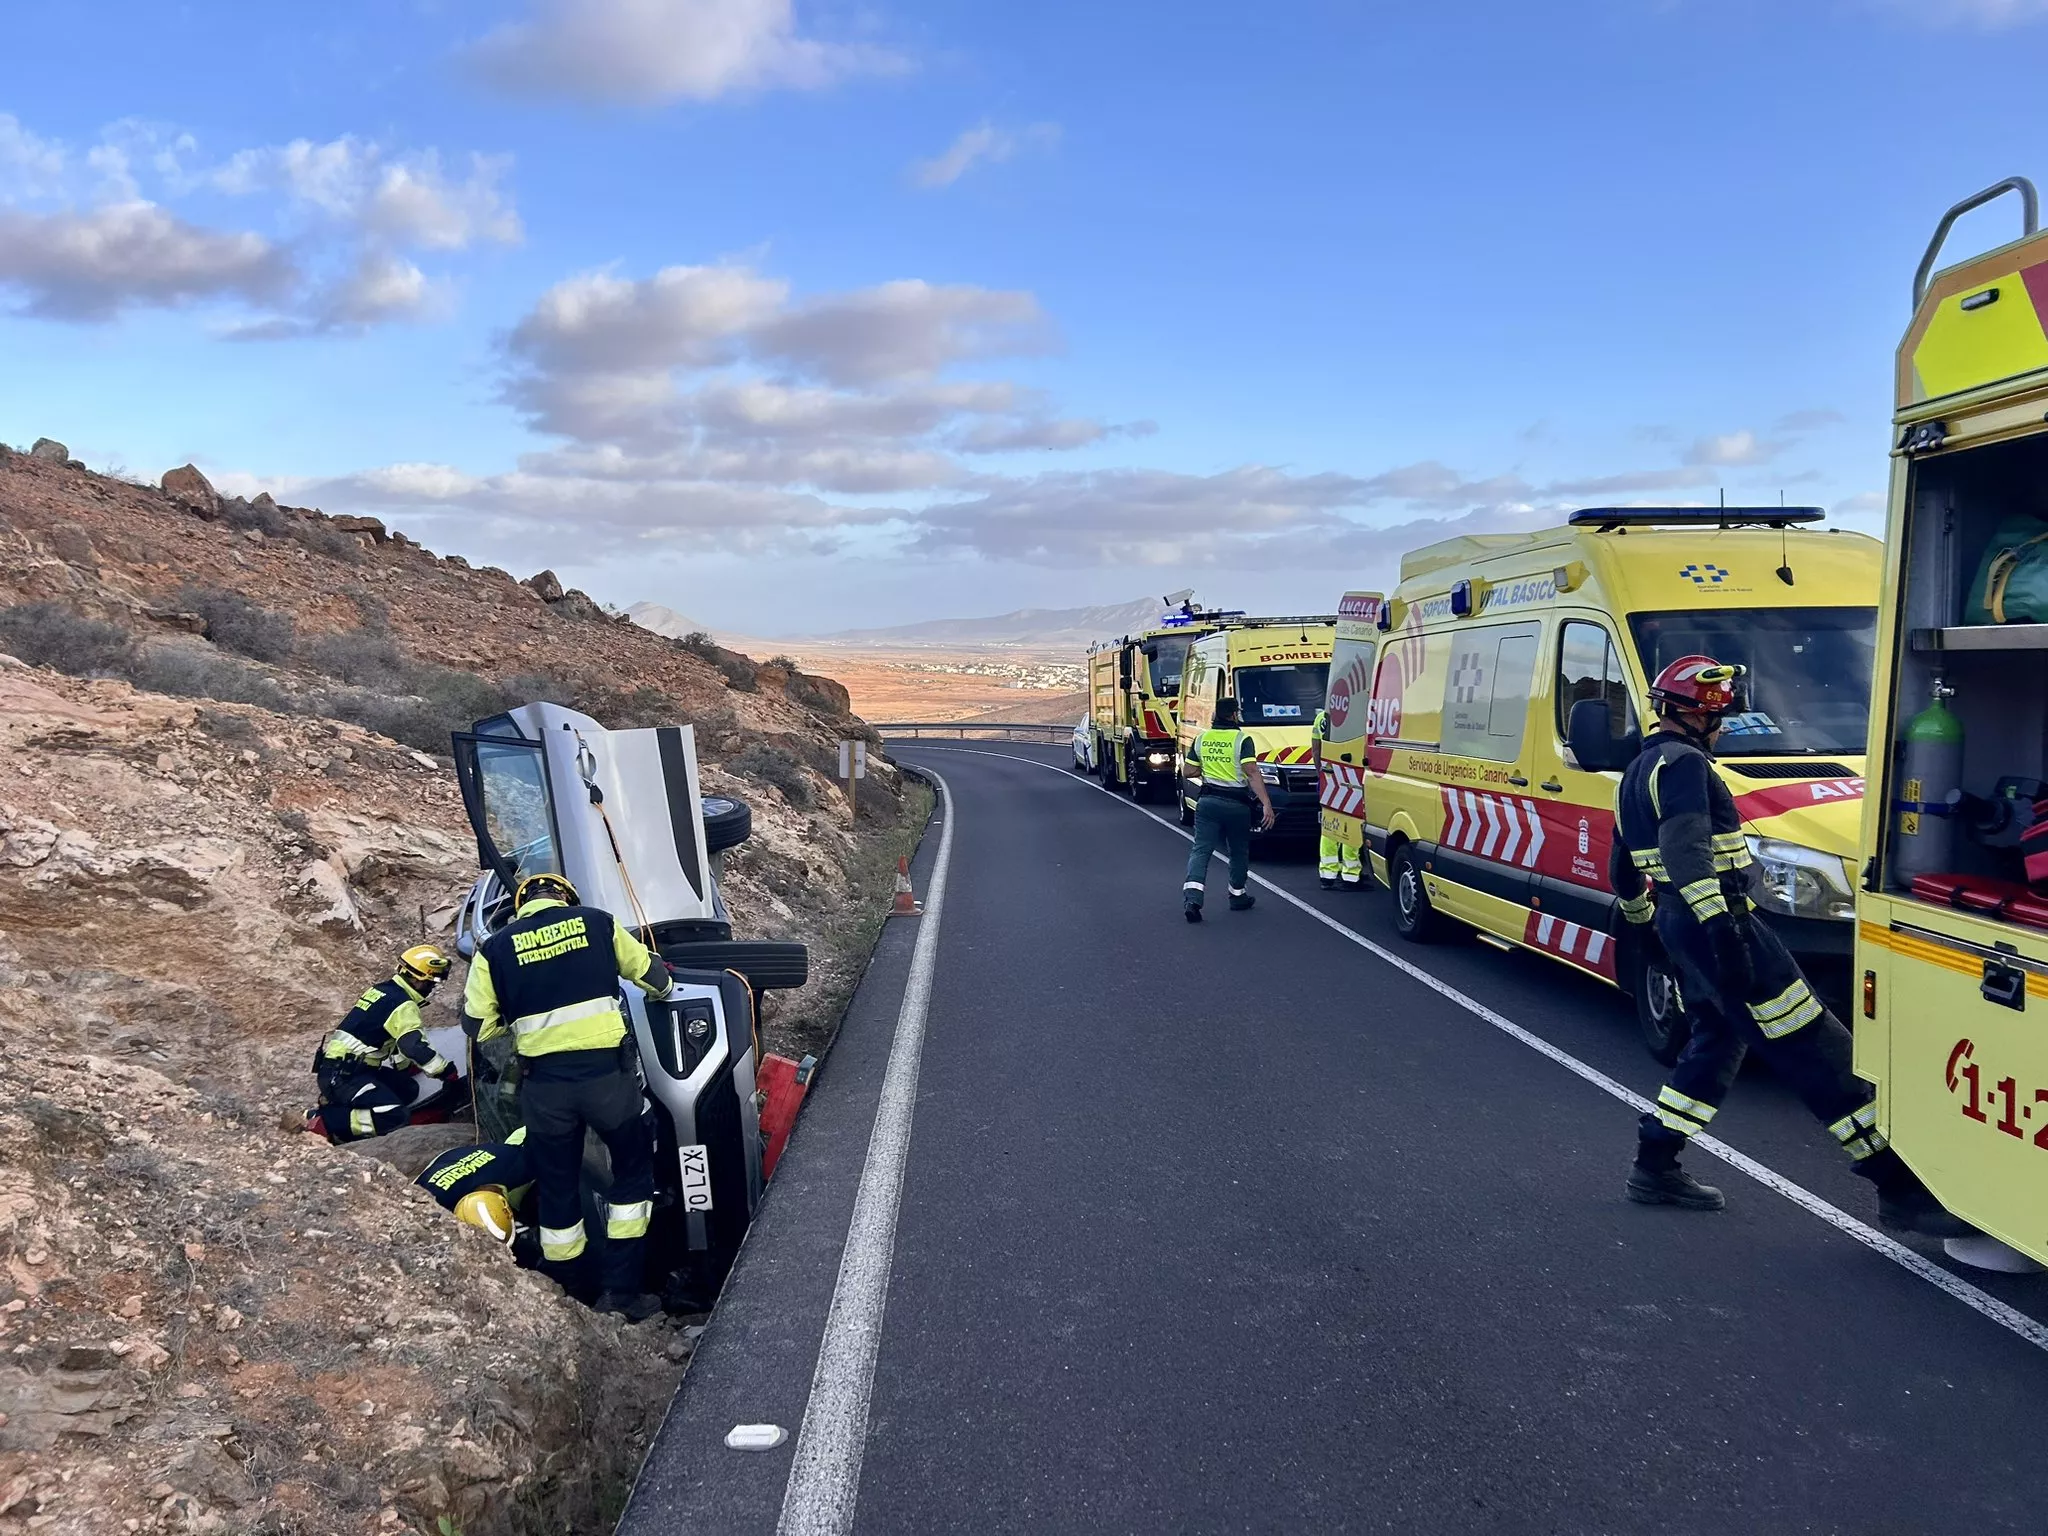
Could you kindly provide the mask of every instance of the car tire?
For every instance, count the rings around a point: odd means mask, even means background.
[[[808,981],[808,950],[802,943],[764,941],[716,940],[674,943],[662,946],[662,957],[673,965],[688,969],[711,971],[731,970],[743,976],[757,991],[799,988]]]
[[[700,795],[700,811],[704,825],[707,850],[714,854],[744,843],[751,836],[751,811],[746,803],[731,795]]]
[[[1394,897],[1394,923],[1397,931],[1403,938],[1416,943],[1433,943],[1443,935],[1444,920],[1432,905],[1412,845],[1403,842],[1389,856],[1389,884]]]
[[[1631,968],[1632,991],[1639,1030],[1648,1053],[1661,1064],[1669,1067],[1677,1062],[1691,1033],[1692,1022],[1684,1010],[1673,964],[1657,945],[1641,944]]]

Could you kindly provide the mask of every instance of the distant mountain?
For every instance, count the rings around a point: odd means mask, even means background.
[[[814,637],[821,642],[854,644],[963,645],[1079,645],[1155,627],[1166,607],[1160,599],[1152,598],[1118,604],[1062,609],[1024,609],[992,617],[934,620],[892,627],[841,631]]]
[[[692,633],[711,633],[711,627],[663,605],[651,602],[642,601],[632,604],[627,610],[627,614],[635,623],[656,633],[675,639],[683,638]]]
[[[708,633],[719,646],[758,658],[766,657],[782,649],[780,642],[722,631],[661,604],[643,601],[632,605],[627,610],[628,618],[642,627],[673,639],[682,639],[693,633]]]

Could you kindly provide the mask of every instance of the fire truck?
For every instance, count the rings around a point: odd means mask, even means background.
[[[1171,799],[1176,782],[1175,758],[1179,696],[1185,659],[1194,641],[1242,617],[1242,613],[1197,609],[1190,594],[1178,594],[1156,627],[1140,634],[1101,642],[1088,651],[1092,768],[1107,788],[1127,790],[1139,802]]]

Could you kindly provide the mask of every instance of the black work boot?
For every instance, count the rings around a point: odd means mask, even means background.
[[[1327,891],[1333,891],[1339,888],[1339,883],[1337,879],[1325,877],[1319,877],[1319,883],[1322,890]]]
[[[1228,902],[1229,908],[1234,911],[1241,911],[1251,909],[1255,904],[1255,899],[1248,891],[1243,893],[1231,892]]]
[[[1888,1148],[1865,1160],[1856,1172],[1870,1179],[1878,1189],[1879,1225],[1892,1232],[1909,1232],[1942,1239],[1980,1235],[1975,1227],[1948,1211],[1895,1152]]]
[[[1188,923],[1200,923],[1203,919],[1202,908],[1200,904],[1192,902],[1184,903],[1184,917]]]
[[[604,1291],[598,1297],[593,1308],[597,1313],[622,1317],[628,1324],[639,1324],[663,1311],[661,1298],[651,1293],[632,1294]]]
[[[1718,1211],[1724,1208],[1727,1200],[1719,1189],[1700,1183],[1677,1165],[1684,1141],[1668,1134],[1654,1134],[1648,1129],[1640,1136],[1637,1155],[1626,1182],[1626,1196],[1636,1203],[1676,1205],[1684,1209]]]

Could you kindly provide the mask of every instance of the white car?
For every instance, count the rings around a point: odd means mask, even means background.
[[[1076,725],[1072,736],[1073,766],[1077,773],[1092,775],[1096,769],[1094,758],[1094,735],[1091,717],[1084,715]]]

